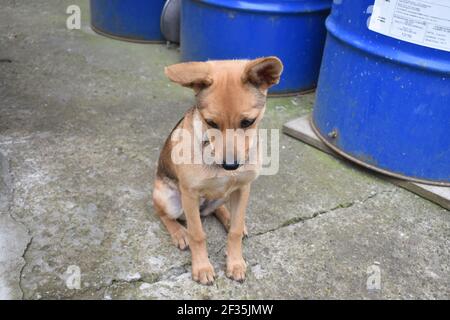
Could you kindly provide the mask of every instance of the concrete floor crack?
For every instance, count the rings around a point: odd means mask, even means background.
[[[30,238],[24,249],[23,253],[22,254],[22,258],[24,262],[24,263],[19,273],[19,287],[21,291],[22,295],[22,300],[25,296],[25,292],[24,290],[22,280],[23,282],[23,273],[28,263],[27,258],[26,260],[26,255],[28,251],[31,246],[33,239],[33,237],[30,237]]]
[[[27,264],[26,255],[31,245],[33,237],[31,235],[30,229],[22,222],[17,219],[14,215],[12,211],[15,199],[15,190],[13,181],[13,177],[12,173],[10,169],[10,162],[8,158],[0,151],[1,182],[3,185],[6,196],[7,205],[4,209],[4,214],[8,216],[15,225],[20,226],[24,229],[24,236],[26,240],[23,249],[22,254],[19,256],[23,259],[23,264],[18,273],[17,285],[20,290],[21,298],[24,299],[25,293],[22,284],[23,272]],[[14,240],[20,240],[19,238]]]
[[[140,277],[141,278],[131,279],[113,279],[108,283],[104,285],[97,288],[96,291],[103,291],[103,295],[105,296],[107,294],[108,290],[112,288],[113,286],[128,285],[132,285],[153,284],[162,281],[162,275],[158,274],[152,274],[152,275]]]
[[[362,204],[382,194],[387,193],[393,192],[393,190],[386,190],[381,192],[376,192],[372,194],[361,200],[356,200],[348,202],[344,202],[337,205],[329,209],[323,210],[318,211],[307,217],[295,217],[285,221],[281,224],[274,228],[256,233],[257,234],[250,235],[249,238],[255,237],[276,231],[283,228],[299,223],[303,223],[306,221],[311,220],[325,214],[341,209],[346,209],[351,207],[357,204]]]

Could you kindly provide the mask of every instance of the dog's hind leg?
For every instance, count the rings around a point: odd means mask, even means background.
[[[186,228],[179,223],[178,221],[171,218],[163,211],[159,209],[155,208],[158,215],[163,223],[166,227],[170,235],[175,246],[181,250],[185,250],[189,247],[189,243]]]
[[[176,219],[182,215],[182,211],[179,197],[179,193],[177,194],[177,190],[175,191],[166,184],[160,180],[155,181],[155,188],[153,192],[153,205],[156,212],[167,229],[175,246],[182,250],[186,250],[189,246],[187,231],[185,227],[179,223]]]
[[[215,217],[220,221],[226,230],[228,232],[230,228],[231,219],[231,215],[229,211],[224,204],[223,206],[218,207],[214,212]],[[243,236],[246,237],[248,236],[248,232],[246,226],[244,226],[244,231]]]

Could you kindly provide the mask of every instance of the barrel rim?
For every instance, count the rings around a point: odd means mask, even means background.
[[[309,122],[313,131],[324,144],[335,152],[339,155],[361,166],[385,175],[395,178],[407,181],[418,183],[443,187],[450,187],[450,180],[449,182],[437,180],[433,180],[425,179],[409,176],[399,173],[391,171],[366,163],[347,153],[331,143],[323,136],[317,127],[314,122],[314,116],[310,116]]]
[[[290,91],[272,92],[271,93],[269,89],[268,96],[270,98],[278,98],[289,97],[305,95],[312,93],[316,91],[317,85],[314,85],[314,86],[299,90],[295,91]]]
[[[196,2],[207,5],[229,9],[248,12],[265,13],[297,14],[300,13],[311,13],[331,10],[332,1],[323,1],[305,4],[304,2],[296,1],[297,2],[289,1],[282,2],[273,0],[258,4],[247,0],[238,1],[220,0],[191,0],[192,2]]]
[[[340,29],[339,28],[337,23],[333,21],[332,14],[326,20],[326,26],[327,30],[330,35],[351,47],[390,62],[394,62],[418,69],[430,71],[438,73],[450,74],[450,61],[443,59],[430,59],[426,65],[403,58],[399,58],[400,54],[392,54],[393,52],[392,47],[384,43],[378,42],[378,46],[367,41],[359,41],[352,38],[352,34],[350,32]],[[396,47],[394,51],[404,53],[404,57],[411,55],[400,47]],[[403,42],[407,44],[412,44],[404,41],[392,38],[392,40]],[[379,34],[380,37],[391,38],[384,35]],[[426,49],[441,51],[441,50],[430,48]]]
[[[127,37],[107,32],[96,26],[91,21],[91,29],[96,33],[103,36],[116,40],[125,41],[134,43],[145,44],[163,44],[167,42],[166,40],[147,40],[139,38]]]

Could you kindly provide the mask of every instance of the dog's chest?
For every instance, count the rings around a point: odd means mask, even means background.
[[[228,198],[231,193],[244,185],[249,183],[256,178],[256,172],[249,170],[248,171],[238,172],[234,174],[229,174],[221,176],[217,176],[209,178],[203,180],[199,189],[201,196],[209,200],[218,199],[224,199]]]

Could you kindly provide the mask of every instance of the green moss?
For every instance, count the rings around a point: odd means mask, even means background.
[[[263,123],[263,127],[268,128],[281,128],[284,123],[295,118],[311,113],[313,107],[315,94],[312,93],[310,94],[301,95],[289,97],[272,97],[268,99],[267,104],[266,115],[265,119]]]

